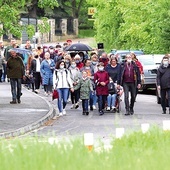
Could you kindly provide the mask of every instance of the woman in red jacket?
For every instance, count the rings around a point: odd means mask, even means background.
[[[109,77],[108,73],[104,70],[104,64],[103,62],[99,62],[98,66],[98,70],[94,75],[94,81],[96,85],[96,92],[98,99],[98,105],[99,111],[99,115],[103,115],[104,113],[103,109],[104,110],[107,99],[108,93],[108,89]]]

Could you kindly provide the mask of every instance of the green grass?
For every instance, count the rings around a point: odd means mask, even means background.
[[[135,132],[119,139],[113,139],[112,143],[112,148],[109,150],[104,149],[103,143],[99,143],[100,147],[97,152],[95,146],[92,151],[88,151],[86,147],[84,147],[83,143],[83,139],[76,139],[69,142],[65,142],[62,140],[56,144],[49,144],[47,138],[33,138],[12,139],[8,140],[2,139],[0,141],[0,170],[114,170],[112,169],[119,170],[170,170],[170,132],[164,132],[157,128],[153,128],[145,134],[141,132]]]
[[[80,38],[84,38],[93,37],[95,36],[95,31],[92,29],[79,29],[79,33],[78,37]]]

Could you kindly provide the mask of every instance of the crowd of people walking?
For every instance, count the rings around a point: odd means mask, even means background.
[[[1,53],[0,58],[0,81],[5,81],[9,79],[11,86],[12,99],[11,104],[21,103],[21,97],[22,93],[21,88],[22,81],[28,79],[26,83],[27,88],[33,89],[31,90],[37,94],[40,92],[40,88],[43,87],[45,96],[52,95],[54,89],[56,89],[58,93],[58,102],[57,107],[59,112],[59,116],[66,115],[66,107],[69,97],[72,104],[71,109],[76,109],[80,106],[80,102],[82,102],[82,115],[89,115],[89,112],[97,108],[99,115],[103,115],[105,110],[116,112],[116,99],[119,90],[119,95],[124,94],[125,110],[125,115],[134,115],[134,106],[138,91],[141,87],[141,78],[143,74],[143,67],[133,51],[126,56],[125,62],[120,63],[116,55],[103,52],[99,56],[98,49],[96,49],[90,52],[85,52],[81,51],[72,53],[66,50],[69,45],[71,45],[71,40],[69,40],[62,45],[58,44],[55,47],[51,46],[50,47],[37,45],[36,49],[33,50],[28,40],[24,48],[31,51],[27,59],[22,55],[16,52],[17,45],[15,40],[11,40],[11,45],[4,49],[2,41],[0,44]],[[158,70],[157,82],[158,86],[161,90],[161,95],[166,97],[166,92],[168,92],[168,97],[169,105],[170,107],[170,83],[163,83],[166,79],[170,78],[168,75],[170,67],[165,65],[165,63],[170,62],[168,57],[163,57],[163,63]],[[163,113],[166,113],[165,101],[162,100]]]

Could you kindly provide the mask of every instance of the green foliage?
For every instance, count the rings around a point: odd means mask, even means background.
[[[156,0],[158,1],[150,0],[151,1],[145,0],[127,0],[129,1],[123,0],[109,0],[105,2],[104,0],[86,0],[91,5],[97,7],[97,12],[95,16],[96,20],[94,25],[97,32],[96,37],[97,41],[104,42],[106,48],[109,52],[109,49],[143,49],[145,53],[168,53],[170,50],[170,19],[169,21],[170,15],[170,1],[164,0]],[[102,7],[105,6],[105,8]]]
[[[48,23],[48,18],[44,17],[41,18],[42,21],[43,22],[37,25],[39,30],[40,30],[41,33],[46,33],[50,31],[50,25]]]
[[[81,38],[94,37],[95,35],[95,31],[92,29],[86,29],[82,30],[84,29],[79,29],[79,33],[78,37]]]
[[[57,0],[39,0],[38,5],[40,8],[44,8],[48,7],[52,9],[54,9],[54,7],[58,7],[58,3]]]
[[[0,3],[0,14],[1,12],[0,19],[0,24],[3,24],[3,32],[1,28],[0,32],[0,36],[5,33],[8,34],[12,34],[17,37],[21,37],[21,33],[23,29],[25,29],[27,32],[30,39],[34,34],[35,33],[35,29],[33,27],[33,25],[28,25],[30,26],[25,25],[25,28],[22,28],[24,27],[20,25],[20,11],[22,11],[27,5],[28,9],[27,10],[31,9],[30,7],[34,4],[35,6],[36,2],[34,1],[30,1],[32,0],[27,1],[23,0],[14,0],[16,1],[10,0],[1,0]],[[39,7],[44,8],[48,7],[53,9],[54,7],[58,6],[58,5],[57,1],[51,0],[39,0],[38,3]],[[47,32],[49,31],[49,27],[47,23],[46,24],[46,19],[43,19],[43,25],[42,23],[39,27],[40,29],[40,33],[42,30],[42,33]],[[27,12],[29,11],[24,11]]]
[[[35,27],[32,25],[27,25],[26,27],[26,31],[28,35],[29,39],[30,39],[34,36],[35,32]]]

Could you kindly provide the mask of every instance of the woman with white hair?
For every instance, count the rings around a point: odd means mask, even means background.
[[[79,70],[84,67],[84,65],[79,54],[76,54],[74,58],[76,65],[77,68],[79,68]]]
[[[45,58],[42,62],[40,66],[40,72],[42,79],[42,85],[44,85],[45,94],[46,96],[51,94],[52,93],[53,79],[53,72],[55,68],[55,63],[53,59],[50,59],[50,53],[48,52],[46,52],[44,56]]]

